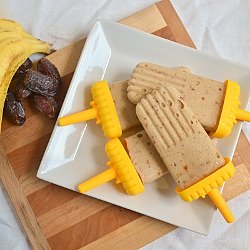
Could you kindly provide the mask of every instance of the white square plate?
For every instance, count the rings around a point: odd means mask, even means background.
[[[193,73],[220,81],[231,79],[237,81],[241,86],[241,98],[242,108],[246,108],[249,97],[249,86],[250,72],[249,68],[226,60],[212,57],[190,48],[178,44],[119,24],[101,20],[95,24],[88,37],[63,105],[59,116],[61,116],[88,108],[90,99],[90,86],[96,81],[103,79],[111,82],[128,79],[137,63],[146,61],[170,67],[176,67],[185,66],[190,68]],[[104,151],[105,140],[101,128],[93,121],[72,125],[64,127],[55,126],[37,174],[39,178],[72,190],[77,191],[77,185],[100,172],[106,170],[107,158]],[[204,234],[208,234],[212,221],[215,209],[209,199],[200,199],[191,203],[183,202],[175,193],[175,184],[169,175],[145,186],[145,192],[137,196],[126,195],[121,186],[110,182],[88,192],[87,195],[94,197],[163,221]],[[218,142],[218,147],[223,155],[232,158],[237,142],[241,127],[239,122],[234,128],[230,136]]]

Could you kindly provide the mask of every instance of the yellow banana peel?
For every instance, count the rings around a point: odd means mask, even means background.
[[[24,30],[20,24],[14,21],[6,19],[0,19],[0,132],[1,130],[1,125],[2,121],[3,109],[8,89],[11,81],[14,75],[18,69],[25,61],[30,55],[38,52],[48,54],[52,52],[52,48],[51,44],[47,43],[36,38],[29,34]]]

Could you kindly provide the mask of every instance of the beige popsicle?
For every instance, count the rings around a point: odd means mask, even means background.
[[[229,222],[234,222],[234,217],[223,198],[219,192],[217,187],[222,185],[223,181],[229,179],[234,173],[234,168],[231,162],[227,159],[223,158],[197,119],[192,112],[187,106],[178,92],[174,87],[169,86],[164,88],[160,88],[145,96],[136,107],[136,112],[139,119],[150,139],[158,152],[173,178],[178,185],[177,191],[184,200],[189,201],[202,197],[208,194],[211,199],[221,212],[225,219]]]
[[[125,138],[126,146],[131,160],[133,164],[143,183],[149,183],[154,181],[165,175],[169,172],[161,158],[159,154],[156,150],[148,136],[144,130],[142,130],[130,136]]]
[[[127,94],[128,80],[122,80],[109,84],[110,91],[112,95],[116,108],[117,112],[120,122],[122,131],[125,131],[129,129],[140,125],[140,123],[136,115],[135,109],[135,105],[128,99]],[[173,68],[169,69],[172,73],[179,72],[190,72],[189,68],[181,67],[179,68]]]
[[[198,76],[186,71],[178,71],[174,72],[169,68],[150,63],[139,63],[134,70],[128,83],[128,98],[132,103],[136,104],[147,94],[160,87],[168,86],[170,85],[175,87],[180,93],[186,103],[196,116],[204,128],[208,131],[215,131],[217,126],[223,104],[225,92],[225,88],[224,83]]]
[[[110,91],[113,98],[113,99],[120,122],[122,131],[124,131],[136,126],[140,125],[140,123],[136,115],[135,109],[135,105],[128,100],[127,96],[127,92],[128,80],[122,80],[124,81],[120,81],[109,84]]]
[[[190,109],[184,103],[179,93],[172,87],[161,88],[157,91],[154,90],[151,94],[146,95],[136,107],[136,113],[142,125],[177,184],[182,188],[186,188],[207,176],[225,164],[224,158],[221,155],[207,134]]]
[[[144,130],[143,130],[126,137],[125,136],[126,145],[128,152],[133,163],[135,167],[143,182],[144,183],[149,183],[154,181],[168,173],[167,169],[161,158]],[[127,89],[128,79],[123,81],[116,82],[109,84],[109,85],[114,101],[117,111],[118,116],[121,124],[122,130],[126,130],[136,126],[141,125],[136,115],[135,109],[135,105],[130,102],[127,97]],[[189,72],[188,68],[180,68],[179,71],[185,72]]]
[[[144,130],[138,133],[128,137],[126,141],[116,138],[112,139],[106,143],[105,148],[106,153],[109,160],[107,164],[109,168],[106,170],[79,184],[78,189],[80,193],[84,193],[98,186],[115,179],[117,184],[122,183],[123,187],[128,194],[132,195],[136,195],[144,191],[144,184],[151,182],[160,177],[168,172],[158,153],[152,145]]]
[[[169,172],[161,158],[159,154],[152,143],[144,129],[138,132],[124,138],[125,143],[125,147],[127,150],[131,160],[137,172],[141,178],[144,183],[150,183],[169,173]],[[212,137],[211,141],[216,145],[217,143],[217,139]]]

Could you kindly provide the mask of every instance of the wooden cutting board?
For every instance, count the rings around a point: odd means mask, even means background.
[[[24,126],[20,127],[14,126],[5,119],[3,120],[2,131],[0,138],[0,176],[30,241],[34,249],[123,249],[137,249],[153,241],[175,229],[176,227],[126,209],[76,193],[38,179],[35,176],[53,128],[55,124],[55,120],[49,120],[34,109],[30,103],[26,101],[27,120]],[[191,47],[195,47],[169,0],[165,0],[121,21],[122,23]],[[243,134],[241,133],[233,161],[237,169],[236,174],[225,186],[224,197],[228,200],[248,190],[250,186],[250,151],[249,143]],[[48,57],[58,68],[63,78],[63,88],[58,99],[61,105],[70,82],[85,40],[80,41],[52,54]]]

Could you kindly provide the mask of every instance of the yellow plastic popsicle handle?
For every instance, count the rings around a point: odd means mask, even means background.
[[[226,91],[223,105],[220,118],[218,124],[217,128],[215,132],[211,133],[211,136],[219,138],[222,138],[229,135],[235,123],[237,123],[237,120],[246,121],[250,122],[250,112],[248,112],[244,110],[239,109],[240,104],[239,100],[240,94],[240,86],[235,82],[230,80],[226,80],[228,81],[225,81]]]
[[[135,195],[140,193],[144,191],[144,186],[129,157],[126,151],[118,138],[114,138],[105,144],[105,150],[110,161],[106,164],[111,168],[102,173],[80,184],[78,187],[79,192],[83,193],[91,189],[111,180],[116,178],[117,179],[116,183],[122,183],[123,186],[126,192],[131,195]]]
[[[236,113],[236,119],[238,120],[250,122],[250,112],[249,112],[245,110],[238,109]]]
[[[211,199],[213,202],[217,207],[227,222],[233,222],[234,218],[229,208],[217,188],[221,186],[222,186],[223,182],[228,180],[229,179],[234,175],[235,171],[235,169],[233,163],[227,158],[225,158],[226,164],[222,167],[210,175],[200,181],[189,187],[183,190],[178,187],[176,189],[177,194],[185,201],[190,202],[197,199],[201,197],[204,198],[208,194]]]
[[[61,126],[72,124],[89,120],[96,118],[96,123],[101,125],[105,136],[111,138],[120,137],[122,134],[121,126],[113,99],[107,83],[105,80],[94,83],[91,89],[91,92],[93,101],[89,104],[93,107],[90,109],[73,114],[59,118],[57,123]]]
[[[91,108],[74,114],[69,115],[59,118],[58,122],[60,126],[64,126],[81,122],[94,119],[97,118],[97,110],[95,108]]]
[[[217,188],[216,188],[212,190],[208,193],[208,195],[218,209],[221,213],[227,222],[230,223],[234,222],[235,219],[234,216],[231,211],[224,199],[223,197]]]
[[[111,168],[97,175],[83,183],[79,185],[78,184],[78,189],[80,193],[84,193],[100,185],[110,181],[116,178],[116,173],[114,169]]]

